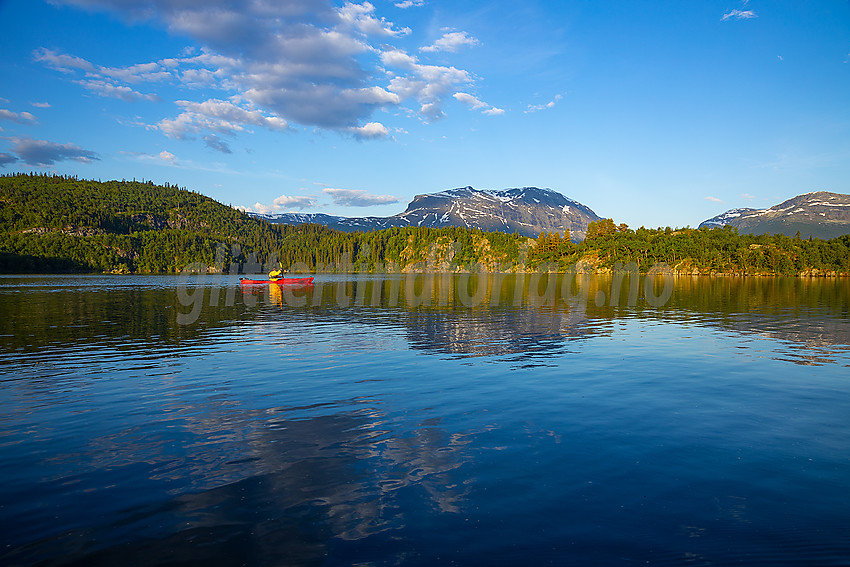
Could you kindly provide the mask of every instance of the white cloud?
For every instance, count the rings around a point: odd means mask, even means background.
[[[455,99],[469,106],[475,110],[483,108],[487,108],[489,105],[483,102],[472,95],[467,93],[459,92],[452,95]]]
[[[752,19],[758,17],[753,10],[745,10],[745,11],[734,9],[727,13],[722,16],[721,21],[725,21],[731,19],[741,20],[742,19]]]
[[[246,109],[227,101],[211,99],[201,103],[189,101],[177,101],[178,105],[184,108],[184,112],[173,119],[164,119],[157,124],[157,128],[170,137],[184,140],[188,134],[200,132],[206,130],[228,135],[233,135],[237,132],[244,131],[246,125],[260,126],[272,130],[283,131],[288,128],[287,122],[278,116],[267,116],[255,109]]]
[[[712,202],[721,203],[723,203],[723,200],[720,199],[713,196],[707,196],[703,198],[705,199],[704,200]]]
[[[50,67],[67,74],[74,74],[80,71],[84,72],[85,78],[74,81],[78,84],[100,96],[117,98],[130,102],[140,100],[159,101],[159,97],[155,94],[143,94],[119,82],[126,82],[135,83],[145,81],[161,80],[172,77],[171,73],[163,69],[159,63],[150,63],[130,66],[125,68],[107,68],[97,66],[81,58],[42,48],[34,52],[35,60],[43,63]],[[49,107],[48,103],[33,103],[34,106],[45,105]]]
[[[157,101],[161,99],[155,94],[143,94],[132,89],[124,85],[118,85],[99,79],[84,80],[76,82],[99,96],[106,97],[118,98],[127,102],[133,102],[137,100],[143,99],[151,101]]]
[[[466,32],[461,32],[454,31],[444,33],[442,37],[435,41],[433,45],[420,47],[420,51],[429,52],[445,51],[454,53],[463,46],[476,46],[480,43],[477,39],[471,36]]]
[[[403,51],[398,49],[391,49],[381,53],[381,60],[384,65],[400,67],[405,69],[412,70],[417,66],[417,59]]]
[[[316,207],[317,197],[304,195],[294,196],[281,195],[273,201],[273,207],[278,210],[287,209],[296,209],[301,210]]]
[[[233,86],[225,84],[226,79],[222,76],[226,73],[219,70],[214,71],[204,68],[186,68],[186,66],[194,64],[199,64],[195,58],[184,61],[184,67],[178,70],[179,78],[179,82],[184,86],[189,88],[202,89],[208,87],[216,88],[224,90],[229,90]]]
[[[323,193],[330,195],[334,203],[338,205],[361,207],[383,204],[398,203],[398,198],[390,195],[373,195],[361,190],[354,190],[331,188],[324,188]]]
[[[413,100],[424,119],[436,119],[444,115],[441,107],[446,99],[473,79],[468,71],[448,65],[425,65],[392,45],[393,41],[412,32],[380,16],[372,2],[343,1],[339,7],[327,0],[237,1],[233,0],[53,0],[58,3],[113,12],[128,21],[163,27],[177,37],[186,37],[201,46],[201,50],[187,49],[179,56],[115,67],[100,66],[85,59],[43,48],[35,52],[34,57],[50,68],[74,75],[79,84],[101,96],[115,97],[128,101],[155,100],[163,84],[175,85],[190,93],[192,89],[202,89],[207,102],[194,101],[195,106],[225,100],[247,113],[257,112],[267,119],[260,124],[245,116],[240,120],[185,106],[188,100],[180,101],[181,111],[158,122],[154,127],[171,136],[181,137],[190,133],[235,134],[253,125],[282,131],[282,125],[295,123],[348,133],[361,129],[368,134],[372,114],[379,109],[399,107]],[[450,52],[479,42],[465,32],[447,32],[427,50]],[[395,2],[400,9],[423,5],[421,0]],[[208,146],[223,151],[215,138],[203,138]]]
[[[439,120],[445,116],[441,107],[441,101],[459,86],[473,83],[472,79],[467,71],[451,67],[420,64],[417,58],[402,51],[393,49],[381,53],[381,60],[384,65],[408,73],[394,75],[387,90],[397,94],[402,99],[414,99],[420,103],[420,115],[431,121]]]
[[[51,106],[49,103],[45,102],[34,102],[30,103],[33,107],[42,108],[50,108]]]
[[[269,214],[275,211],[272,207],[258,202],[251,206],[245,206],[237,205],[235,208],[244,212],[252,212],[260,214]]]
[[[742,198],[749,201],[755,199],[755,196],[752,195],[747,193],[743,193],[739,196]]]
[[[404,1],[395,3],[395,6],[402,9],[405,9],[413,7],[420,7],[424,5],[424,0],[402,0]]]
[[[484,102],[470,94],[462,92],[456,92],[453,96],[456,100],[469,106],[474,110],[482,110],[482,113],[491,116],[504,114],[504,110],[490,105]]]
[[[401,98],[395,93],[390,92],[377,86],[358,89],[348,89],[342,92],[342,96],[353,102],[359,103],[378,104],[400,104]]]
[[[441,120],[446,116],[441,107],[436,103],[426,103],[421,105],[419,112],[422,117],[431,122],[435,122]]]
[[[70,160],[87,164],[100,159],[97,153],[82,148],[72,143],[60,144],[44,140],[38,140],[26,137],[6,138],[14,144],[12,150],[20,160],[31,166],[40,167],[53,165],[58,161]]]
[[[130,83],[149,82],[154,82],[172,79],[173,76],[168,67],[162,62],[149,62],[151,63],[137,64],[121,68],[113,68],[99,67],[96,73],[110,78]]]
[[[210,99],[201,103],[187,101],[177,101],[178,105],[182,106],[188,113],[201,115],[206,117],[219,119],[226,122],[246,124],[261,126],[269,129],[282,131],[288,128],[287,122],[278,116],[265,116],[258,110],[248,110],[226,101],[214,99]]]
[[[237,93],[239,97],[257,107],[265,109],[289,121],[331,129],[345,130],[366,118],[376,109],[400,103],[399,99],[380,85],[367,83],[376,80],[358,62],[357,57],[371,52],[371,48],[364,40],[360,30],[368,28],[361,17],[358,29],[352,29],[352,20],[339,19],[340,29],[322,29],[309,25],[297,26],[266,37],[267,45],[254,46],[250,57],[214,53],[209,49],[200,55],[181,61],[181,83],[216,88]],[[262,36],[262,24],[257,31]]]
[[[178,159],[177,156],[166,150],[155,154],[119,150],[117,153],[122,156],[127,156],[133,160],[149,164],[163,165],[163,162],[170,164],[174,167],[190,170],[209,172],[219,175],[223,174],[230,175],[239,174],[235,170],[228,168],[222,164],[206,160],[200,163],[187,159]]]
[[[251,212],[261,214],[268,214],[294,209],[302,210],[315,207],[317,200],[315,196],[304,195],[296,196],[282,195],[274,199],[273,203],[269,205],[258,202],[251,206],[236,206],[235,208],[244,212]]]
[[[382,124],[378,122],[371,122],[361,127],[352,127],[350,130],[357,139],[377,139],[386,138],[389,134],[388,129]]]
[[[89,62],[81,58],[56,52],[42,47],[41,49],[35,51],[34,56],[35,60],[44,63],[50,67],[65,73],[73,73],[78,70],[87,71],[95,71],[95,66]]]
[[[554,99],[546,103],[538,105],[531,105],[530,103],[524,113],[531,113],[543,110],[550,109],[554,107],[558,101],[562,99],[562,95],[558,94],[553,98]]]
[[[401,36],[407,35],[412,31],[406,27],[399,30],[394,29],[393,24],[384,18],[377,18],[373,15],[375,8],[371,3],[367,2],[360,4],[350,2],[346,2],[343,7],[339,8],[337,11],[342,21],[351,26],[368,35]]]
[[[28,112],[17,113],[4,109],[0,109],[0,120],[8,120],[19,124],[30,125],[37,124],[37,120],[35,116]]]

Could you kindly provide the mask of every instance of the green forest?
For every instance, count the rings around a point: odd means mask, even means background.
[[[366,232],[343,232],[312,224],[294,226],[270,224],[195,192],[167,184],[158,186],[149,181],[96,181],[56,175],[16,174],[0,176],[0,273],[108,272],[113,273],[176,273],[193,264],[207,266],[210,271],[259,271],[279,262],[285,268],[296,266],[305,271],[380,271],[419,268],[427,270],[564,270],[577,263],[602,272],[622,263],[635,262],[643,273],[660,261],[683,273],[779,274],[784,275],[850,273],[850,234],[829,240],[804,239],[778,235],[741,235],[734,229],[632,229],[609,218],[590,224],[585,241],[573,244],[568,233],[541,234],[537,239],[475,229],[408,227]]]
[[[580,244],[560,248],[545,260],[558,262],[562,266],[583,261],[602,268],[610,268],[618,262],[635,262],[643,273],[659,262],[666,263],[679,273],[709,273],[779,275],[799,275],[850,274],[850,234],[828,240],[794,237],[778,234],[757,235],[741,234],[734,227],[691,229],[647,229],[642,227],[634,230],[624,225],[615,225],[611,218],[589,224],[586,239]]]

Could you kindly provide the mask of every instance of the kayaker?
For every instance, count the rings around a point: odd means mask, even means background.
[[[270,281],[276,281],[280,279],[281,279],[282,271],[283,270],[278,269],[274,270],[269,273],[269,277]]]

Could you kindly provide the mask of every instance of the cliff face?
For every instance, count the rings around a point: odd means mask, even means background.
[[[850,233],[850,195],[826,192],[814,192],[795,197],[767,209],[733,209],[703,222],[700,226],[716,227],[729,225],[738,228],[739,233],[762,234],[781,233],[792,237],[799,231],[803,238],[810,237],[828,239]]]
[[[438,273],[495,272],[510,271],[524,271],[523,267],[517,268],[507,255],[498,253],[493,250],[490,241],[486,235],[475,235],[473,239],[474,256],[476,260],[472,262],[461,260],[458,255],[461,245],[448,237],[441,237],[434,242],[426,245],[416,243],[413,237],[408,238],[407,244],[400,254],[400,263],[393,268],[405,273],[419,272]],[[528,243],[521,246],[527,247]]]
[[[393,227],[420,226],[436,228],[454,226],[519,234],[525,236],[536,237],[542,232],[557,232],[563,234],[568,230],[572,239],[577,242],[584,239],[588,223],[602,218],[588,207],[555,191],[531,187],[490,191],[466,187],[431,194],[417,195],[403,213],[389,217],[373,217],[351,218],[317,214],[313,215],[292,213],[272,215],[256,215],[270,222],[282,224],[302,224],[308,222],[323,224],[331,228],[346,231],[366,231]]]

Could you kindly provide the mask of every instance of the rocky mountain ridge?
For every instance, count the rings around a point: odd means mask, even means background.
[[[741,233],[762,234],[781,233],[792,237],[799,231],[801,236],[827,239],[850,233],[850,195],[821,191],[796,196],[770,208],[764,209],[741,208],[733,209],[702,222],[699,228],[706,227],[713,228],[729,225],[737,228]]]
[[[404,212],[388,217],[343,217],[320,214],[287,213],[255,216],[273,223],[292,224],[316,223],[347,232],[376,230],[393,227],[422,226],[436,228],[454,226],[518,234],[535,238],[542,232],[563,234],[567,228],[572,239],[578,242],[584,238],[588,223],[602,219],[590,208],[553,190],[529,187],[500,190],[481,190],[469,186],[430,194],[416,195]]]

